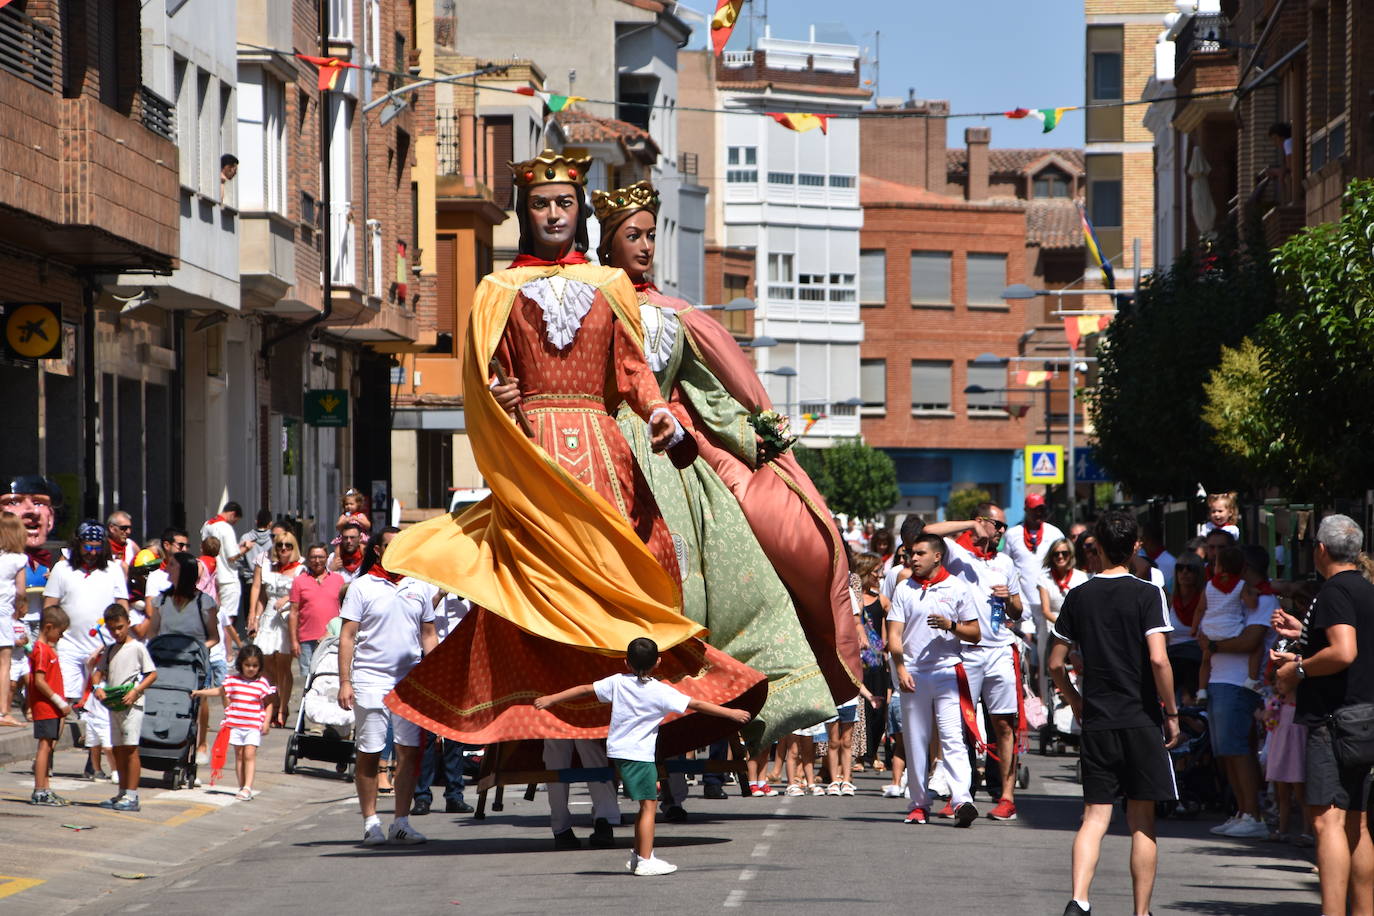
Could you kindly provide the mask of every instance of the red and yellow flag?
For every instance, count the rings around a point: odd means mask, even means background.
[[[1097,333],[1105,329],[1112,319],[1110,315],[1085,315],[1083,316],[1068,316],[1064,318],[1066,335],[1071,349],[1076,351],[1082,337],[1090,334]]]
[[[323,92],[335,89],[340,75],[345,68],[359,69],[358,65],[342,59],[331,57],[318,57],[298,53],[295,56],[318,67],[318,89]]]
[[[790,113],[766,112],[767,115],[786,128],[798,132],[805,132],[818,127],[824,135],[828,132],[827,123],[831,115],[808,113]]]
[[[823,413],[805,413],[800,416],[805,422],[805,426],[803,430],[803,434],[809,433],[812,428],[822,419],[824,419],[827,415]]]
[[[710,22],[711,36],[714,54],[719,57],[730,37],[737,22],[744,0],[718,0],[717,8]]]
[[[1051,371],[1039,370],[1019,370],[1017,374],[1017,380],[1020,385],[1031,387],[1038,387],[1046,382],[1052,375]]]

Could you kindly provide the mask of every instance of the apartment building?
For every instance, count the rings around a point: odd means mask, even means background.
[[[696,161],[701,181],[712,190],[706,221],[706,274],[720,285],[707,286],[707,299],[724,302],[753,288],[757,306],[749,332],[777,343],[755,351],[773,402],[790,414],[806,445],[818,446],[859,434],[859,349],[865,333],[858,302],[859,232],[864,220],[859,198],[859,121],[850,116],[830,119],[826,131],[793,132],[767,116],[765,112],[802,112],[839,115],[857,114],[871,94],[860,86],[859,47],[814,41],[775,38],[767,31],[752,50],[728,51],[716,60],[707,51],[681,53],[679,79],[684,97],[708,112],[683,112],[682,149]],[[739,336],[746,336],[745,327],[731,327]]]

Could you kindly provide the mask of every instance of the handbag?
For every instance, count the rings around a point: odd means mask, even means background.
[[[1341,768],[1367,767],[1374,766],[1374,703],[1354,704],[1340,708],[1329,717],[1334,753]]]

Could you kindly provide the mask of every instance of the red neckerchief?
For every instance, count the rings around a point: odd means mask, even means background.
[[[340,551],[338,553],[341,568],[351,573],[357,570],[361,564],[363,557],[363,551],[359,550],[353,555],[351,559]]]
[[[644,280],[633,284],[634,288],[637,292],[644,292],[648,290],[659,292],[659,290],[653,282],[648,280]]]
[[[1173,606],[1180,621],[1186,626],[1192,627],[1194,616],[1203,591],[1199,590],[1193,594],[1192,599],[1184,604],[1177,590],[1172,600]]]
[[[928,579],[923,579],[913,573],[912,577],[912,581],[919,585],[924,593],[928,587],[938,584],[948,578],[950,574],[945,567],[942,565],[937,567],[935,572]]]
[[[51,569],[52,565],[52,559],[51,552],[45,548],[40,547],[34,548],[25,547],[25,552],[28,558],[30,568],[36,570],[39,565],[45,566]]]
[[[202,563],[204,563],[209,574],[214,575],[217,565],[217,558],[207,555],[200,557]]]
[[[1278,594],[1274,589],[1270,580],[1266,579],[1254,586],[1256,594],[1263,596],[1274,596]]]
[[[975,544],[971,530],[966,530],[956,539],[956,543],[975,555],[974,556],[979,559],[986,560],[991,559],[997,556],[997,549],[995,545],[989,550]]]
[[[123,561],[126,554],[126,547],[123,545],[119,545],[112,539],[108,539],[109,547],[113,558]]]
[[[567,266],[590,263],[585,253],[573,249],[561,258],[554,260],[541,259],[534,255],[523,253],[518,255],[512,262],[510,268],[516,268],[533,266],[544,267]]]
[[[394,584],[399,583],[405,576],[394,573],[387,570],[378,563],[375,563],[369,571],[369,574],[380,579],[384,579]]]
[[[1030,526],[1023,524],[1023,537],[1025,545],[1030,552],[1035,552],[1043,539],[1043,524],[1037,527],[1033,533]]]
[[[1072,580],[1074,569],[1070,568],[1066,569],[1065,574],[1062,578],[1052,567],[1051,572],[1052,579],[1060,592],[1061,596],[1066,595],[1070,588],[1069,584]]]
[[[1230,594],[1242,580],[1238,577],[1228,581],[1225,573],[1219,571],[1209,579],[1211,585],[1224,594]]]
[[[227,522],[227,519],[222,514],[218,514],[207,520],[205,524],[207,526],[220,522]]]
[[[280,567],[275,562],[273,565],[273,571],[282,574],[288,573],[294,569],[301,566],[301,562],[297,560]]]

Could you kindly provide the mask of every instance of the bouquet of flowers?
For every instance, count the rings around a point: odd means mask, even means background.
[[[760,463],[773,459],[787,452],[796,441],[797,436],[790,434],[790,419],[772,410],[755,412],[749,418],[750,425],[754,428],[759,439],[758,450]]]

